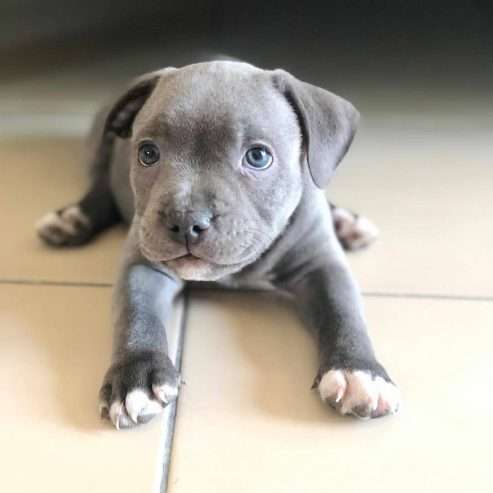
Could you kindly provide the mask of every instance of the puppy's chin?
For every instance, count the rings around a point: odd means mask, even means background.
[[[217,274],[215,271],[214,265],[202,259],[190,256],[188,256],[164,262],[163,263],[174,271],[181,279],[191,281],[212,281],[217,279]]]
[[[226,276],[234,274],[238,272],[246,266],[250,262],[245,262],[229,265],[221,265],[198,258],[189,256],[162,262],[161,263],[175,272],[177,276],[186,281],[218,281]]]

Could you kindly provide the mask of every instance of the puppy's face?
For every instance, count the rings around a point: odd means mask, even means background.
[[[181,69],[171,68],[145,75],[137,80],[111,109],[106,120],[105,137],[111,141],[114,135],[124,138],[131,137],[130,176],[135,197],[136,219],[142,252],[149,260],[167,265],[182,278],[192,280],[215,280],[240,270],[260,257],[282,233],[307,187],[324,188],[349,146],[355,132],[359,114],[349,102],[321,88],[302,82],[283,70],[265,71],[240,62],[212,62],[187,66]]]
[[[295,114],[287,100],[276,87],[268,73],[246,64],[221,62],[194,65],[173,71],[160,79],[133,123],[131,146],[131,182],[135,197],[141,251],[149,260],[167,265],[186,280],[214,280],[239,270],[259,258],[283,231],[301,198],[302,188],[301,130]]]

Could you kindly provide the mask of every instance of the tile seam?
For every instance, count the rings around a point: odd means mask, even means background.
[[[362,295],[367,298],[412,299],[452,301],[493,302],[493,296],[479,295],[460,295],[440,293],[407,293],[376,291],[363,291]],[[114,283],[106,282],[62,281],[57,281],[42,279],[27,279],[5,278],[0,278],[0,285],[28,285],[37,286],[60,287],[77,287],[100,288],[112,288]]]
[[[177,414],[178,414],[179,397],[173,404],[173,408],[165,425],[167,427],[166,434],[163,445],[161,465],[161,475],[159,493],[167,493],[169,484],[169,475],[172,457],[174,436],[175,432]],[[180,373],[182,372],[182,361],[185,338],[187,327],[190,302],[189,291],[186,287],[183,294],[183,309],[179,327],[180,332],[178,342],[177,352],[175,365]]]

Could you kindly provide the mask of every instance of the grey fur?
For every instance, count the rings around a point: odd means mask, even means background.
[[[100,194],[100,200],[116,204],[121,214],[131,225],[125,248],[125,257],[114,297],[115,331],[113,365],[106,377],[101,397],[107,409],[133,387],[144,386],[150,393],[148,378],[179,385],[177,375],[166,361],[167,374],[157,362],[166,359],[166,338],[162,319],[186,281],[215,281],[223,286],[239,288],[268,283],[274,288],[291,294],[317,334],[321,368],[315,379],[315,386],[329,369],[362,370],[390,382],[387,373],[377,361],[367,332],[360,297],[334,229],[331,212],[322,190],[349,146],[355,131],[358,114],[351,104],[336,95],[302,82],[283,71],[266,71],[245,63],[221,61],[191,65],[178,69],[170,68],[141,77],[112,105],[98,115],[91,138],[94,183],[105,183],[108,191]],[[177,241],[169,231],[177,216],[186,219],[205,210],[211,215],[210,226],[193,245]],[[260,142],[272,149],[274,164],[266,170],[250,170],[241,164],[247,148]],[[137,160],[138,144],[144,140],[151,140],[160,148],[161,158],[157,166],[143,167]],[[388,414],[369,409],[364,417]],[[197,259],[176,259],[191,252]]]

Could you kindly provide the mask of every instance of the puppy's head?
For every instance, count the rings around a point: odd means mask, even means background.
[[[299,202],[306,186],[324,187],[349,145],[355,130],[357,113],[348,102],[324,90],[299,81],[284,71],[264,71],[244,63],[223,61],[192,65],[179,69],[170,68],[140,77],[115,105],[107,118],[106,131],[131,140],[130,177],[134,196],[141,251],[150,261],[164,263],[183,278],[191,280],[214,280],[240,270],[260,257],[285,229]]]

